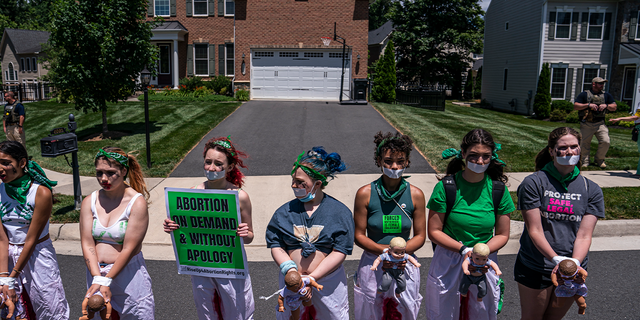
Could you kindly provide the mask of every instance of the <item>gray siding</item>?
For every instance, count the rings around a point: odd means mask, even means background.
[[[484,60],[482,86],[482,98],[487,100],[496,109],[526,114],[531,112],[526,103],[528,91],[532,90],[535,96],[541,49],[540,44],[542,13],[542,1],[538,0],[522,1],[494,1],[490,5],[485,16],[485,29]],[[503,90],[504,68],[508,68],[507,90]],[[513,99],[517,99],[517,105],[514,110],[509,103]],[[505,22],[509,22],[509,29],[505,30]],[[533,103],[531,100],[530,105],[532,110]]]

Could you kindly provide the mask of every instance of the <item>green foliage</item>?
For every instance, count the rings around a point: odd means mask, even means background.
[[[550,105],[551,101],[550,90],[550,79],[551,75],[549,65],[548,63],[544,63],[541,72],[539,76],[537,89],[536,94],[534,98],[534,102],[533,109],[538,119],[548,118],[550,114],[551,109]]]
[[[204,85],[202,80],[203,79],[197,76],[193,76],[195,77],[187,77],[180,79],[179,84],[185,86],[185,90],[191,92],[195,91],[197,87],[201,87]]]
[[[178,90],[174,90],[175,94],[167,95],[161,94],[149,95],[148,98],[149,101],[153,101],[176,102],[214,102],[231,101],[235,101],[235,99],[231,97],[223,95],[214,94],[200,95],[196,96],[196,92],[189,93],[185,95],[177,95]],[[144,97],[142,95],[138,97],[138,101],[144,101]]]
[[[235,94],[235,98],[239,101],[249,101],[250,99],[250,95],[248,90],[238,90]]]
[[[567,114],[564,110],[558,109],[554,109],[550,114],[550,121],[559,122],[559,121],[563,121],[566,119],[567,115]]]
[[[373,99],[377,101],[390,103],[395,101],[396,95],[395,90],[397,81],[396,76],[396,70],[394,48],[394,43],[390,40],[388,43],[383,56],[378,61],[376,73],[374,80],[374,86],[372,92]]]
[[[208,81],[204,82],[205,86],[209,89],[216,93],[222,94],[226,94],[227,92],[231,92],[231,80],[225,76],[223,75],[219,75]],[[226,91],[222,92],[223,88]]]
[[[574,104],[569,101],[565,100],[553,100],[551,104],[551,110],[552,112],[558,110],[563,112],[567,114],[574,110]]]
[[[51,11],[54,1],[50,0],[22,0],[14,1],[4,0],[0,2],[0,36],[4,33],[5,28],[48,31],[51,25]]]
[[[617,110],[615,111],[621,112],[625,112],[629,113],[631,110],[631,108],[626,102],[615,100],[616,106],[617,104]]]
[[[137,88],[134,80],[145,67],[154,65],[157,58],[157,47],[150,42],[154,23],[145,23],[148,1],[144,0],[60,0],[56,2],[52,13],[50,47],[47,51],[49,72],[47,78],[57,89],[63,98],[73,96],[76,108],[85,112],[92,111],[103,111],[103,133],[108,131],[106,114],[107,102],[115,103],[125,99]],[[151,68],[154,73],[156,68]]]
[[[467,0],[415,0],[411,1],[394,1],[394,6],[389,15],[395,27],[395,31],[392,38],[396,45],[398,77],[401,81],[412,81],[418,79],[423,83],[436,83],[452,85],[455,92],[461,91],[462,75],[472,60],[470,56],[472,52],[482,53],[484,34],[484,13],[477,1]]]
[[[370,3],[369,10],[369,31],[374,30],[379,28],[383,25],[389,20],[388,15],[390,10],[392,6],[392,0],[376,0],[372,3]]]
[[[568,123],[579,123],[580,121],[579,117],[578,112],[579,111],[576,110],[572,111],[566,116],[565,121]]]

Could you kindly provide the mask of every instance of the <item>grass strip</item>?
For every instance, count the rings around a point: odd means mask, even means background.
[[[55,127],[67,127],[69,113],[75,114],[78,127],[76,133],[79,139],[78,148],[78,156],[81,175],[95,176],[94,157],[99,148],[110,146],[120,147],[126,152],[136,154],[145,174],[150,177],[166,177],[188,152],[211,130],[242,104],[238,102],[154,102],[149,104],[150,134],[152,168],[147,170],[146,161],[144,102],[123,102],[108,105],[107,117],[110,131],[122,132],[123,136],[98,141],[87,139],[101,134],[102,122],[100,112],[83,113],[74,109],[74,104],[62,104],[46,101],[25,104],[26,114],[25,129],[28,154],[43,167],[59,172],[68,173],[73,171],[63,156],[52,158],[41,157],[40,139],[47,136]],[[71,161],[71,154],[67,154],[69,161]]]
[[[75,223],[79,222],[80,211],[75,210],[75,204],[74,197],[70,195],[54,194],[54,202],[52,212],[50,219],[50,223]]]
[[[506,113],[485,109],[453,105],[451,102],[447,102],[445,111],[436,111],[396,104],[391,104],[372,102],[373,106],[396,128],[413,139],[416,146],[424,155],[437,172],[445,172],[449,160],[441,160],[441,152],[447,148],[458,148],[464,135],[473,128],[483,128],[492,134],[496,142],[502,144],[502,149],[499,153],[499,157],[507,163],[505,170],[509,172],[529,172],[534,171],[534,159],[538,152],[546,145],[549,133],[555,128],[562,126],[572,127],[579,131],[579,124],[573,124],[561,122],[553,122],[530,119],[526,116]],[[607,170],[628,170],[636,168],[638,159],[637,144],[630,139],[630,129],[610,127],[609,132],[611,145],[606,158]],[[597,147],[597,140],[594,136],[591,147],[592,161]],[[593,165],[585,170],[601,170]],[[625,116],[625,112],[620,115]]]

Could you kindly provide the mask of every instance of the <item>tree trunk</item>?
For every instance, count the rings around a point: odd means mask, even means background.
[[[107,133],[108,131],[107,115],[107,111],[108,110],[104,109],[102,111],[102,131],[103,135]]]

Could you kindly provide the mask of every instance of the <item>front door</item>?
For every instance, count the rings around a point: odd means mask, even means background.
[[[169,86],[173,86],[172,80],[171,67],[171,44],[158,44],[159,50],[158,73],[158,86],[161,87]]]
[[[635,88],[636,73],[635,66],[630,68],[625,68],[622,101],[632,105],[634,92]]]

